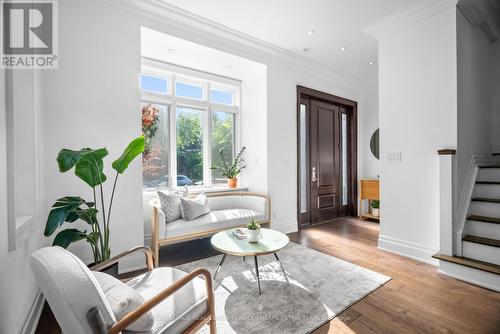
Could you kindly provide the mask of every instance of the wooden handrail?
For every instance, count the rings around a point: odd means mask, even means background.
[[[171,285],[136,309],[130,312],[117,322],[108,330],[108,334],[116,334],[126,329],[131,324],[147,312],[185,285],[197,277],[201,275],[205,277],[205,284],[207,292],[207,297],[208,311],[205,316],[201,319],[203,323],[208,322],[214,322],[215,320],[214,294],[212,284],[212,278],[210,273],[207,269],[198,268],[175,282]],[[210,328],[215,330],[215,325],[211,323]],[[215,334],[215,332],[211,333]]]
[[[95,271],[99,271],[119,262],[123,258],[139,252],[143,252],[146,256],[146,260],[147,270],[149,271],[153,269],[153,257],[151,252],[149,248],[145,246],[138,246],[129,250],[117,255],[113,257],[108,260],[90,267],[90,269]]]
[[[454,155],[456,154],[456,150],[454,149],[440,149],[442,150],[438,150],[438,155]]]

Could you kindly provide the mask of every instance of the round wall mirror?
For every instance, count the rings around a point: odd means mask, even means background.
[[[370,148],[373,155],[378,159],[379,159],[379,129],[377,129],[373,134],[370,141]]]

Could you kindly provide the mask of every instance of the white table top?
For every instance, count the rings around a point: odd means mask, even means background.
[[[239,256],[255,256],[268,254],[277,252],[287,246],[289,242],[288,236],[281,232],[265,228],[261,228],[262,237],[259,242],[254,243],[250,242],[246,239],[240,240],[233,235],[233,229],[220,232],[211,237],[211,245],[217,250],[223,253]]]

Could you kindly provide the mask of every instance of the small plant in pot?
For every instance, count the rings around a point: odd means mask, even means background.
[[[254,243],[259,241],[261,237],[261,227],[259,223],[255,220],[251,219],[249,223],[246,225],[247,231],[247,235],[249,242],[254,242]]]
[[[380,201],[378,200],[372,200],[370,201],[371,211],[373,216],[378,217],[380,216]]]
[[[237,188],[237,177],[246,166],[242,156],[247,147],[243,146],[235,158],[231,159],[227,157],[223,147],[219,151],[219,158],[216,164],[211,166],[211,170],[215,170],[221,175],[227,177],[227,180],[229,188]]]
[[[123,174],[133,160],[144,151],[144,137],[141,136],[131,141],[120,157],[112,163],[112,167],[116,172],[114,179],[111,195],[106,207],[103,185],[107,178],[104,172],[104,158],[109,154],[106,148],[93,149],[85,148],[75,151],[67,149],[62,149],[57,156],[57,160],[60,172],[64,173],[74,169],[74,173],[91,188],[92,201],[88,201],[79,196],[68,196],[60,198],[53,205],[47,219],[44,235],[48,237],[52,235],[65,223],[73,223],[79,220],[87,222],[86,229],[68,228],[60,230],[54,239],[52,245],[67,248],[70,244],[82,240],[87,241],[92,251],[95,265],[111,258],[110,235],[111,210],[119,175]],[[118,276],[118,268],[115,264],[106,272]]]

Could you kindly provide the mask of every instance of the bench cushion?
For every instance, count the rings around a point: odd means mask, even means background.
[[[194,321],[201,318],[208,310],[205,282],[200,278],[196,278],[185,285],[163,301],[151,309],[154,319],[153,327],[151,331],[139,332],[134,332],[126,331],[125,333],[157,334],[176,333],[181,333],[187,329]],[[126,283],[138,292],[146,301],[151,299],[187,274],[179,269],[167,267],[161,267],[148,272],[133,279]]]
[[[204,232],[208,230],[230,228],[243,225],[249,222],[251,218],[252,218],[258,221],[266,219],[265,214],[255,211],[247,209],[237,209],[228,209],[212,211],[207,214],[193,220],[187,221],[180,219],[174,221],[166,224],[164,222],[159,224],[160,229],[159,234],[160,239],[187,235],[195,233]]]

